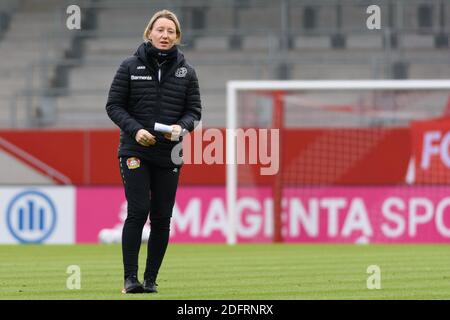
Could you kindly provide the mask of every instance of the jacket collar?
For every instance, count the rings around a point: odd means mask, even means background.
[[[138,57],[139,60],[154,73],[156,73],[156,64],[151,61],[149,61],[147,53],[147,48],[145,48],[149,45],[145,42],[141,43],[135,52],[134,55]],[[161,83],[165,80],[167,76],[171,74],[180,66],[185,62],[185,60],[183,52],[178,48],[177,53],[176,62],[172,64],[171,64],[170,68],[166,71],[164,71],[160,82]]]

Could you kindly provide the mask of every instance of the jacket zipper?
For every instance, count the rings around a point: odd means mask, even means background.
[[[156,84],[157,98],[157,105],[156,103],[157,109],[155,115],[155,121],[158,122],[159,122],[160,118],[161,100],[160,85],[161,72],[161,68],[162,67],[158,66],[158,71]]]
[[[155,121],[159,122],[160,118],[161,110],[161,102],[162,104],[161,97],[161,92],[160,87],[162,76],[162,67],[166,61],[163,61],[160,65],[157,61],[158,70],[157,75],[158,78],[156,79],[158,80],[156,84],[157,96],[157,114],[155,114]]]

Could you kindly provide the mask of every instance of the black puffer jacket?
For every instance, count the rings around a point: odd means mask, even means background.
[[[149,43],[142,43],[133,56],[124,60],[120,66],[114,78],[110,89],[106,107],[108,115],[114,123],[118,125],[121,130],[118,156],[132,156],[141,157],[161,166],[168,167],[178,166],[171,161],[171,149],[179,142],[173,142],[164,138],[163,134],[154,131],[154,123],[158,122],[169,125],[176,124],[189,131],[193,130],[196,123],[201,117],[201,102],[197,76],[195,70],[186,61],[182,52],[177,49],[177,57],[162,65],[161,80],[158,82],[158,67],[157,62],[149,57]],[[147,147],[138,144],[135,139],[136,133],[141,129],[145,129],[155,136],[157,141],[155,145]]]

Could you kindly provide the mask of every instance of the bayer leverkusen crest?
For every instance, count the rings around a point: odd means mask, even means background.
[[[187,69],[185,67],[181,67],[177,69],[175,73],[175,76],[180,78],[184,78],[185,77],[187,73]]]
[[[139,159],[135,157],[132,157],[127,159],[127,165],[128,169],[135,169],[140,167],[140,161]]]

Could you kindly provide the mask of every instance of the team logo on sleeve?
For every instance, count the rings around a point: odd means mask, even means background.
[[[183,78],[185,77],[187,73],[187,69],[184,67],[180,67],[182,68],[178,68],[175,73],[175,76],[179,78]]]
[[[127,165],[128,169],[135,169],[140,167],[140,160],[138,158],[134,157],[131,157],[127,159]]]

